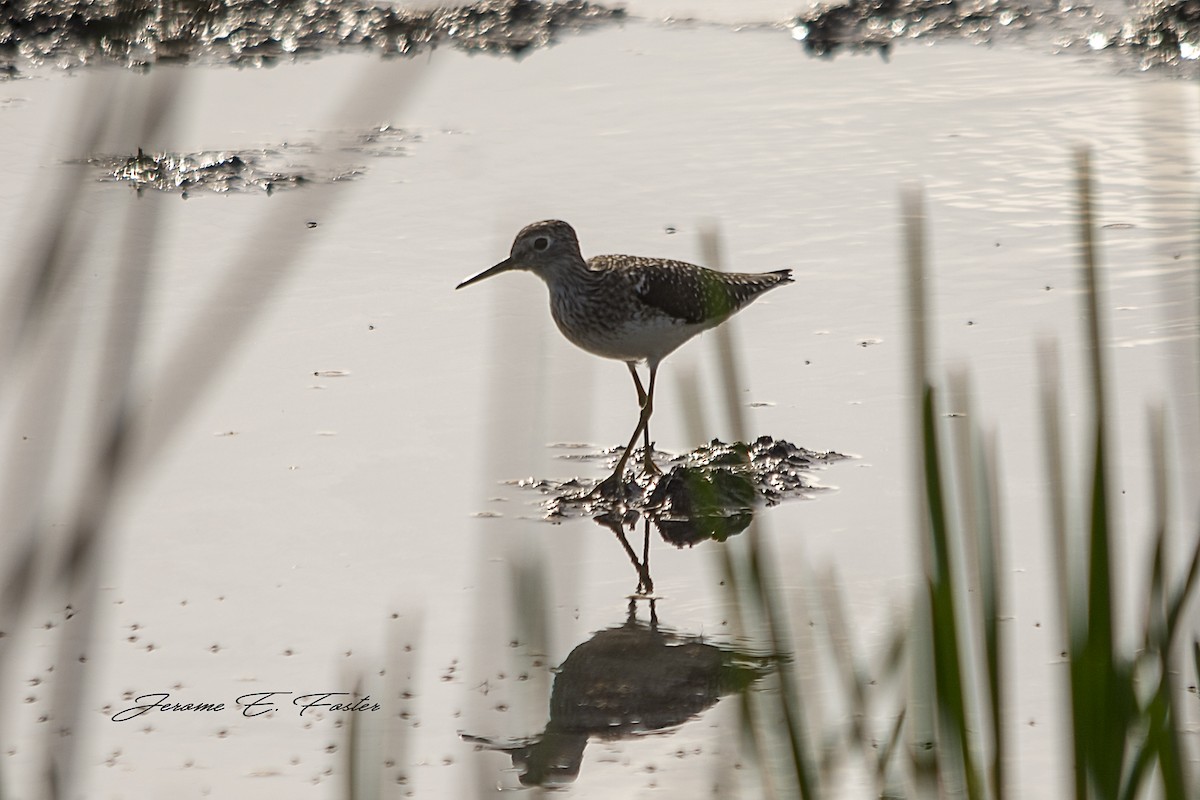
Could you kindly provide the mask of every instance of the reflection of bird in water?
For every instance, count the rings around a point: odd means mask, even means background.
[[[458,285],[458,289],[502,272],[519,269],[532,271],[548,284],[552,316],[563,335],[579,347],[599,356],[625,361],[634,380],[641,412],[637,426],[610,479],[618,484],[623,480],[624,467],[640,435],[644,436],[644,468],[650,472],[658,472],[652,460],[648,424],[652,412],[657,369],[664,358],[692,337],[721,323],[767,290],[792,281],[790,269],[764,273],[723,273],[680,261],[620,255],[603,255],[584,260],[574,229],[563,221],[551,220],[534,223],[517,233],[508,258]],[[644,387],[634,364],[644,361],[649,365],[649,383]]]
[[[590,737],[617,740],[680,725],[715,704],[721,696],[746,690],[750,684],[773,669],[774,657],[728,650],[659,628],[652,601],[650,622],[636,620],[636,605],[631,601],[626,624],[601,631],[574,649],[557,669],[550,701],[550,719],[541,735],[519,741],[501,742],[464,734],[464,738],[488,749],[507,752],[522,771],[520,782],[530,786],[561,785],[576,780],[581,768],[584,750]]]

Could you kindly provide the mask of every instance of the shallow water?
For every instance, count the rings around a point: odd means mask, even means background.
[[[733,320],[746,437],[768,436],[857,456],[813,473],[830,491],[757,511],[804,658],[820,663],[819,643],[806,630],[818,575],[831,568],[848,600],[860,646],[873,653],[918,585],[899,191],[912,180],[927,187],[936,374],[958,365],[970,369],[980,417],[999,434],[1011,585],[1016,776],[1023,796],[1064,796],[1068,762],[1052,699],[1060,681],[1035,384],[1035,343],[1044,336],[1061,341],[1070,409],[1081,408],[1082,332],[1072,177],[1072,148],[1093,147],[1118,436],[1120,551],[1130,571],[1145,552],[1151,495],[1142,408],[1174,391],[1182,394],[1176,448],[1196,452],[1194,226],[1200,191],[1200,98],[1193,83],[1115,70],[1111,61],[952,42],[896,48],[887,62],[871,57],[810,60],[785,31],[629,22],[506,61],[444,49],[412,62],[343,56],[261,70],[156,68],[146,75],[104,69],[68,77],[49,71],[0,85],[0,208],[7,247],[28,247],[25,232],[53,175],[76,168],[71,109],[112,88],[130,110],[154,87],[182,97],[177,117],[143,142],[133,121],[105,130],[94,150],[103,154],[301,148],[293,158],[321,171],[361,170],[360,178],[272,194],[162,195],[95,180],[84,187],[82,206],[105,228],[132,208],[151,209],[159,224],[142,377],[156,378],[200,311],[200,343],[178,375],[217,369],[185,417],[168,389],[140,397],[140,408],[172,435],[119,506],[81,738],[81,780],[89,796],[341,796],[345,733],[337,714],[151,713],[125,723],[108,719],[142,693],[167,692],[181,702],[226,701],[251,692],[349,692],[359,671],[386,712],[368,720],[394,732],[383,780],[421,797],[460,796],[479,787],[518,785],[503,752],[478,752],[460,733],[496,741],[534,736],[545,728],[556,666],[597,631],[623,625],[638,575],[613,533],[585,518],[548,524],[538,497],[513,481],[602,477],[603,463],[562,456],[622,444],[637,418],[625,367],[576,351],[554,331],[537,281],[510,274],[457,294],[455,283],[502,258],[522,224],[554,216],[576,225],[585,254],[624,252],[700,261],[699,229],[719,222],[726,269],[796,269],[797,282],[756,303]],[[610,797],[658,787],[685,797],[709,788],[715,771],[736,761],[736,710],[723,701],[668,734],[590,744],[571,796]],[[654,539],[650,559],[661,624],[728,649],[741,644],[710,542],[682,550]],[[678,454],[734,432],[721,405],[712,333],[675,353],[663,366],[653,430],[658,448]],[[231,266],[270,288],[271,300],[224,361],[214,362],[237,298],[204,305]],[[98,248],[61,326],[84,328],[101,320],[120,255]],[[12,777],[28,776],[35,765],[17,731],[44,712],[45,695],[33,695],[2,731]],[[374,158],[345,145],[384,123],[418,136],[399,158]],[[36,629],[14,679],[46,678],[51,631]],[[1194,462],[1172,478],[1181,491],[1200,480]],[[275,255],[295,246],[300,263],[288,270]],[[849,777],[842,797],[862,797],[866,787]],[[20,431],[18,411],[4,407],[6,431]]]

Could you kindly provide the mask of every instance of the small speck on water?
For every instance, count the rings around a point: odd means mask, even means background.
[[[316,228],[318,224],[316,221],[309,221],[306,223],[308,228],[311,229]]]
[[[677,231],[677,227],[670,225],[665,226],[664,230],[667,235],[674,235]]]
[[[344,377],[350,375],[349,370],[321,370],[313,372],[313,375],[317,377],[331,377],[329,378]]]

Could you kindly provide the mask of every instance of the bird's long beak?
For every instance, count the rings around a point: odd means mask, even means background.
[[[492,267],[462,282],[456,286],[456,289],[460,289],[500,273],[512,270],[516,268],[511,258],[504,260]]]

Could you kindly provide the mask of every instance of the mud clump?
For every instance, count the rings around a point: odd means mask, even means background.
[[[315,3],[302,0],[178,0],[174,3],[145,0],[97,0],[85,4],[60,0],[19,1],[0,5],[0,76],[15,76],[21,67],[48,64],[69,68],[98,63],[141,66],[164,62],[224,63],[255,66],[343,49],[374,51],[387,56],[409,56],[445,44],[472,51],[511,55],[551,43],[560,32],[572,32],[603,22],[623,18],[625,12],[578,0],[542,3],[531,0],[486,0],[454,8],[409,10],[363,0]]]
[[[149,153],[139,148],[136,155],[98,155],[86,160],[88,164],[99,169],[101,182],[128,184],[140,192],[147,189],[179,194],[186,199],[193,192],[228,193],[263,193],[270,195],[276,191],[354,179],[365,173],[366,166],[350,166],[313,168],[293,163],[319,151],[313,145],[286,143],[272,148],[231,151],[209,151],[194,153]],[[356,158],[407,156],[412,144],[423,141],[421,134],[382,123],[365,131],[347,131],[348,140],[332,150]]]
[[[139,149],[137,156],[95,156],[87,162],[101,170],[100,181],[130,184],[140,192],[147,189],[179,194],[186,199],[192,191],[223,193],[264,192],[271,195],[275,190],[296,188],[310,182],[311,178],[301,173],[268,169],[262,164],[269,154],[265,151],[250,153],[205,152],[192,154],[159,153],[148,154]]]
[[[719,525],[743,529],[753,509],[760,505],[773,506],[786,499],[812,497],[823,489],[815,483],[812,473],[826,465],[847,458],[839,453],[811,451],[783,440],[763,436],[750,443],[713,441],[688,453],[670,458],[670,467],[664,476],[652,476],[639,472],[629,479],[616,499],[590,496],[597,482],[578,479],[562,482],[539,479],[520,480],[519,487],[536,490],[545,496],[542,505],[550,521],[576,516],[595,516],[616,513],[618,518],[630,511],[646,513],[673,524],[702,518],[721,521]],[[638,450],[632,460],[636,463],[642,459]]]

